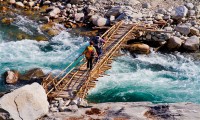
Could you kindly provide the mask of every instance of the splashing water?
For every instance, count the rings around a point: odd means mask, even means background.
[[[108,76],[99,79],[96,88],[92,89],[87,99],[93,102],[121,102],[150,101],[155,103],[162,102],[193,102],[200,103],[200,78],[199,73],[200,75],[199,61],[194,62],[191,58],[186,58],[182,55],[178,54],[173,55],[171,54],[164,54],[154,53],[148,56],[142,55],[138,56],[138,58],[134,59],[129,56],[125,56],[117,58],[117,60],[112,64],[112,69],[107,72]]]

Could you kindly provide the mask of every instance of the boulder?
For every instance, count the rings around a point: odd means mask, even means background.
[[[10,71],[12,70],[10,70],[5,73],[6,77],[6,83],[10,84],[14,84],[18,81],[19,77],[19,72],[14,70]]]
[[[194,8],[194,4],[192,3],[186,3],[185,6],[190,10]]]
[[[193,37],[189,37],[188,40],[187,38],[184,44],[183,45],[184,48],[189,51],[195,51],[199,50],[199,38],[196,36],[191,36]]]
[[[25,80],[38,79],[44,76],[45,75],[42,70],[43,69],[38,68],[34,68],[34,69],[29,70],[24,74],[20,76],[20,80]]]
[[[11,4],[15,4],[17,2],[14,0],[10,0],[9,3]]]
[[[179,38],[174,36],[173,36],[168,40],[167,44],[167,48],[170,50],[178,50],[182,44],[183,42],[184,41]]]
[[[187,14],[188,13],[188,9],[184,6],[179,6],[175,8],[171,11],[171,16],[175,19],[180,19],[184,18]]]
[[[200,33],[198,29],[194,27],[191,27],[190,29],[190,33],[193,35],[199,36]]]
[[[105,16],[110,17],[111,16],[115,16],[116,19],[123,11],[123,7],[119,6],[114,6],[116,7],[113,7],[109,10],[106,12]]]
[[[54,8],[53,10],[49,12],[49,16],[55,18],[56,18],[57,15],[61,12],[59,8]]]
[[[76,13],[75,16],[75,21],[79,22],[83,21],[85,16],[84,13]]]
[[[101,27],[106,25],[106,23],[107,25],[109,20],[106,18],[100,17],[96,17],[98,18],[93,18],[92,23],[96,26]]]
[[[24,86],[18,89],[17,89],[10,93],[6,94],[2,97],[0,99],[0,108],[4,109],[4,110],[8,111],[12,119],[17,120],[35,120],[40,118],[48,113],[48,108],[49,104],[47,100],[47,96],[42,86],[37,83],[32,83],[34,84]]]
[[[189,26],[185,24],[179,24],[181,25],[177,25],[175,28],[176,31],[181,33],[185,35],[188,35],[190,32],[190,26]]]
[[[16,6],[22,8],[24,8],[25,7],[23,3],[21,2],[16,2]]]
[[[33,7],[35,4],[35,2],[32,1],[27,4],[31,7]]]
[[[146,44],[138,43],[136,44],[130,44],[132,45],[128,46],[128,50],[132,53],[133,52],[134,53],[145,54],[149,54],[150,52],[150,47]]]

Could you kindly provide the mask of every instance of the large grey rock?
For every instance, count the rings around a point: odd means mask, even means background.
[[[184,6],[179,6],[175,8],[171,11],[171,16],[175,19],[180,19],[184,18],[187,14],[188,13],[188,9]]]
[[[110,15],[117,17],[123,12],[123,7],[119,6],[115,7],[113,7],[109,10],[107,11],[105,15],[108,17],[112,16]]]
[[[183,47],[187,50],[191,51],[195,51],[199,50],[199,38],[197,36],[193,36],[187,39],[186,40],[184,44],[183,43]]]
[[[37,83],[33,83],[33,84],[25,86],[15,90],[12,92],[7,94],[0,98],[0,108],[1,108],[9,112],[9,113],[14,120],[35,120],[48,113],[48,108],[49,104],[47,100],[47,96],[42,86]]]
[[[20,76],[20,80],[26,80],[37,79],[43,77],[45,75],[43,71],[41,70],[43,69],[38,68],[34,68],[32,69],[31,69],[25,72],[25,74],[21,75]]]
[[[184,41],[179,38],[174,36],[173,36],[168,40],[167,44],[167,48],[170,50],[178,50],[182,44],[183,42]]]
[[[189,26],[185,24],[180,24],[182,25],[177,25],[175,28],[176,31],[181,33],[185,35],[188,35],[190,32],[190,26]]]

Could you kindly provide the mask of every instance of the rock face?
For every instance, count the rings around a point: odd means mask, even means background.
[[[19,77],[19,72],[17,71],[9,71],[11,70],[8,71],[4,74],[6,74],[6,83],[11,84],[13,84],[17,82]]]
[[[9,112],[9,113],[14,120],[34,120],[39,118],[42,116],[43,116],[48,113],[48,108],[49,104],[47,100],[47,96],[42,86],[36,83],[31,84],[33,85],[27,85],[18,89],[13,91],[13,92],[6,94],[2,97],[0,99],[0,108],[1,108]]]
[[[168,40],[167,44],[167,48],[170,50],[178,50],[182,44],[183,42],[184,41],[179,38],[174,36],[173,36]]]
[[[179,19],[183,18],[187,15],[188,11],[188,9],[184,6],[180,6],[176,7],[176,8],[172,10],[171,15],[174,19]]]
[[[189,38],[188,38],[183,45],[184,48],[189,51],[195,51],[199,50],[199,42],[200,44],[199,39],[197,36],[193,36]]]

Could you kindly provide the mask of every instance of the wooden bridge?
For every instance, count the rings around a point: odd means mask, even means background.
[[[97,81],[99,81],[96,79],[105,75],[105,71],[111,68],[111,64],[113,61],[114,57],[120,56],[120,46],[126,42],[128,40],[136,38],[142,35],[139,33],[142,31],[156,31],[158,24],[154,24],[150,25],[140,23],[134,24],[126,24],[122,21],[120,21],[107,30],[101,37],[107,40],[103,48],[103,53],[100,57],[100,59],[96,62],[94,62],[93,69],[90,71],[86,69],[86,61],[84,57],[80,60],[81,64],[76,66],[70,70],[68,70],[70,66],[74,66],[75,62],[77,63],[78,58],[68,66],[59,74],[55,77],[52,77],[51,73],[45,78],[44,79],[42,84],[45,89],[47,94],[49,98],[60,97],[65,98],[72,99],[75,97],[84,98],[86,97],[88,92],[91,88],[95,87]]]

